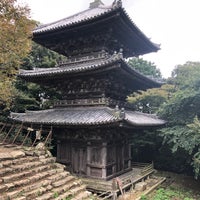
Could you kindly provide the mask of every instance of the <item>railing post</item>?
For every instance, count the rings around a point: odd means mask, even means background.
[[[32,147],[35,145],[36,141],[41,139],[42,129],[42,125],[41,123],[40,129],[36,131],[35,139],[33,143],[32,142]]]
[[[117,191],[116,193],[117,189],[117,183],[115,178],[113,179],[112,180],[112,200],[117,200]]]
[[[47,135],[46,139],[44,143],[45,146],[47,142],[51,136],[52,135],[52,131],[53,127],[51,125],[51,128],[48,135]]]
[[[12,142],[13,145],[14,143],[21,131],[23,127],[23,123],[22,122],[21,126],[17,132]]]
[[[7,124],[8,123],[3,123],[3,125],[0,131],[0,135],[2,133]]]
[[[8,132],[3,140],[3,144],[4,143],[9,135],[13,129],[14,128],[14,124],[13,124]]]

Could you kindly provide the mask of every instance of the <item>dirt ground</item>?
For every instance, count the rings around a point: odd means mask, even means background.
[[[200,195],[200,180],[195,180],[194,177],[185,175],[183,174],[178,174],[170,172],[162,171],[158,171],[156,174],[156,176],[159,176],[166,177],[166,181],[163,184],[164,187],[166,187],[170,185],[176,187],[180,187],[187,190],[191,190],[194,194]]]
[[[181,174],[178,174],[170,172],[163,171],[159,171],[154,175],[158,177],[160,176],[162,177],[166,177],[166,181],[159,186],[160,187],[169,188],[167,187],[180,188],[180,190],[184,190],[190,192],[195,200],[200,200],[200,180],[195,180],[193,177]],[[138,199],[138,198],[141,194],[137,193],[127,192],[126,194],[120,197],[119,196],[119,200],[133,200]]]

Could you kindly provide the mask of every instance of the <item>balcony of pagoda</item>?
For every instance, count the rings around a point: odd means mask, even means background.
[[[101,97],[103,98],[97,98],[81,99],[63,100],[59,100],[55,101],[53,105],[55,107],[53,108],[66,107],[83,106],[105,106],[114,107],[118,106],[122,108],[124,107],[133,109],[133,105],[132,105],[127,102],[122,101],[109,98]]]

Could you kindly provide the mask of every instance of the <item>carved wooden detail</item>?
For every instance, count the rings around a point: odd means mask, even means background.
[[[112,28],[108,29],[108,28],[103,29],[102,26],[99,31],[97,26],[95,31],[94,29],[88,34],[85,33],[83,34],[75,32],[73,36],[71,35],[67,40],[58,37],[58,39],[50,40],[46,40],[44,46],[45,46],[50,49],[62,54],[68,57],[73,56],[75,56],[87,54],[91,52],[96,52],[104,49],[105,50],[112,54],[116,51],[117,51],[121,48],[123,48],[130,53],[130,48],[127,47],[127,45],[123,44],[117,36],[116,32],[114,33],[115,30]],[[39,43],[43,43],[43,41],[38,41]]]

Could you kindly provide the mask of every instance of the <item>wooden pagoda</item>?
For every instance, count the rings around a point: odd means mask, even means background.
[[[25,80],[54,88],[62,94],[62,98],[54,104],[52,109],[37,111],[28,111],[25,113],[11,113],[11,119],[24,124],[30,124],[34,127],[39,127],[40,125],[53,127],[53,135],[57,142],[57,161],[64,163],[71,172],[84,176],[97,178],[106,180],[131,170],[131,147],[130,143],[131,135],[140,130],[151,127],[162,126],[165,122],[153,115],[133,111],[126,102],[127,95],[138,90],[144,90],[155,87],[160,87],[159,83],[140,74],[128,65],[125,59],[131,56],[136,56],[151,52],[155,52],[160,49],[156,44],[152,43],[138,28],[131,20],[123,8],[120,0],[116,1],[110,6],[105,6],[100,0],[96,0],[90,4],[89,9],[66,18],[55,22],[37,27],[33,33],[33,40],[38,43],[67,57],[67,61],[63,62],[52,68],[37,68],[33,70],[21,70],[19,77]]]

